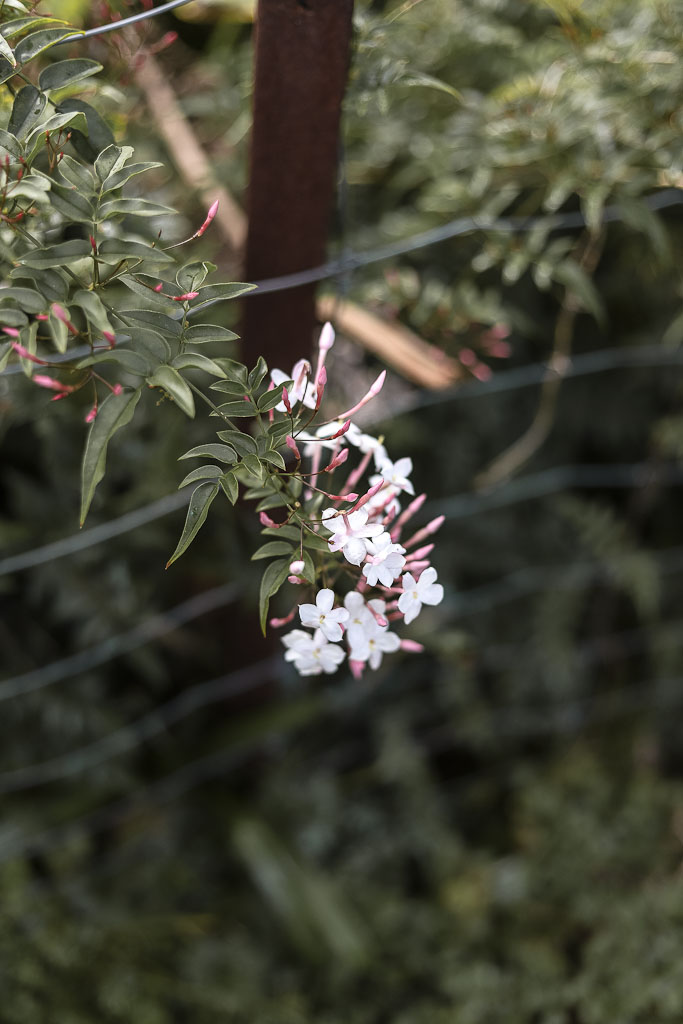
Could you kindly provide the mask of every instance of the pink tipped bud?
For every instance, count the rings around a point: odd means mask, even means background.
[[[2,332],[10,337],[15,338],[19,337],[20,333],[18,329],[13,328],[9,327],[4,327]]]
[[[492,357],[505,359],[510,357],[512,349],[509,343],[505,341],[495,341],[487,346],[487,350]]]
[[[482,382],[489,380],[492,376],[492,370],[484,363],[479,362],[471,368],[472,375]]]
[[[95,419],[97,415],[98,409],[97,402],[88,412],[85,418],[85,423],[92,423]]]
[[[369,390],[368,394],[372,397],[374,397],[381,391],[386,378],[386,369],[380,373],[380,374]]]
[[[305,581],[294,575],[289,575],[287,578],[288,582],[296,585],[300,585],[305,582]]]
[[[282,392],[282,400],[285,407],[287,413],[291,416],[292,410],[288,392],[286,387],[283,387]],[[271,382],[271,387],[273,386]]]
[[[418,549],[410,554],[407,560],[408,561],[425,558],[433,550],[435,545],[432,543],[424,546]]]
[[[259,513],[259,519],[261,523],[264,527],[277,528],[282,524],[278,524],[268,516],[266,512],[263,511]]]
[[[382,478],[378,483],[372,486],[359,500],[354,510],[359,509],[369,501],[381,490],[385,483]]]
[[[93,250],[95,253],[97,250],[97,244],[95,239],[93,235],[90,235],[89,238],[90,243]]]
[[[413,574],[420,573],[430,566],[429,560],[413,560],[411,559],[406,561],[406,569],[410,571]]]
[[[43,360],[32,354],[22,345],[16,342],[12,342],[12,346],[15,352],[21,357],[29,360],[34,363],[42,365],[48,365],[47,361]]]
[[[386,371],[382,371],[378,377],[365,395],[356,405],[339,415],[339,419],[345,419],[352,416],[376,396],[382,389],[386,376]]]
[[[159,282],[154,288],[154,292],[156,293],[160,293],[162,291],[163,287],[163,283]]]
[[[324,366],[319,370],[316,380],[316,401],[315,410],[317,411],[320,407],[322,400],[327,380],[327,372]]]
[[[403,543],[406,548],[411,547],[424,541],[439,529],[445,520],[445,516],[442,515],[437,517],[429,523],[423,528],[418,531],[408,540]]]
[[[338,438],[346,433],[349,429],[351,425],[351,420],[346,420],[340,429],[328,439],[333,440]]]
[[[290,563],[289,569],[291,573],[296,576],[300,575],[304,571],[305,565],[304,560],[295,560]]]
[[[109,343],[110,348],[113,348],[116,343],[116,337],[113,332],[104,330],[102,333],[103,336]]]
[[[61,392],[61,393],[66,394],[74,389],[46,375],[35,374],[32,379],[34,383],[41,387]]]
[[[322,328],[318,343],[319,352],[327,352],[333,346],[335,339],[335,333],[331,323],[326,322]]]
[[[297,460],[301,460],[301,455],[295,440],[290,434],[286,438],[286,444],[289,449],[293,452]]]
[[[458,355],[460,363],[467,367],[471,367],[478,361],[475,352],[471,349],[466,347],[466,348],[461,349]]]
[[[349,659],[349,667],[355,679],[361,679],[366,663],[362,661],[354,659]]]
[[[298,610],[298,605],[295,605],[291,612],[287,616],[280,618],[271,618],[269,621],[269,625],[273,628],[279,628],[290,623],[294,618]]]
[[[42,322],[47,321],[49,318],[47,314],[36,314],[35,319]]]
[[[111,390],[114,395],[118,395],[122,394],[123,390],[122,384],[118,383],[111,388]]]
[[[345,462],[349,455],[349,448],[342,448],[332,460],[327,467],[324,468],[323,472],[330,472],[337,468]]]
[[[177,296],[173,296],[173,301],[190,301],[198,296],[199,292],[195,291],[191,291]]]
[[[442,526],[445,521],[445,515],[440,515],[428,523],[425,529],[428,534],[432,534],[436,532]]]
[[[410,639],[402,639],[400,645],[400,649],[413,653],[424,653],[424,646]]]
[[[57,303],[53,303],[50,308],[54,316],[62,322],[64,323],[70,333],[77,337],[79,333],[77,329],[69,319],[64,309]]]
[[[216,200],[210,207],[205,220],[193,237],[201,237],[208,227],[215,216],[219,207],[219,200]]]

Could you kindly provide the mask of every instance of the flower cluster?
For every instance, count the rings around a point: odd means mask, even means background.
[[[328,555],[319,571],[325,585],[314,595],[314,601],[297,605],[301,626],[282,636],[286,659],[304,676],[335,672],[348,653],[349,668],[358,679],[365,668],[378,669],[384,654],[399,650],[422,651],[421,645],[401,637],[390,628],[394,622],[412,623],[424,605],[436,605],[443,599],[443,589],[429,560],[434,544],[429,540],[445,520],[441,515],[406,538],[406,528],[426,500],[424,493],[416,497],[411,479],[412,461],[407,456],[392,462],[380,438],[364,433],[350,418],[379,392],[384,381],[384,373],[354,407],[314,428],[310,427],[322,400],[326,382],[325,357],[334,340],[334,332],[328,323],[322,331],[315,375],[309,362],[300,359],[289,377],[277,368],[271,372],[272,387],[292,380],[291,388],[283,387],[282,402],[275,408],[291,418],[292,429],[286,444],[296,459],[296,471],[308,500],[306,530],[325,539]],[[320,487],[320,478],[346,465],[354,452],[357,462],[337,494]],[[306,585],[303,557],[290,563],[290,583]],[[288,624],[296,615],[297,607],[284,619],[271,620],[272,626]],[[304,460],[311,468],[305,473],[300,469]],[[267,526],[278,528],[269,516]]]

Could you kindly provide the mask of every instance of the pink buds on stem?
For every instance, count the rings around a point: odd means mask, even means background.
[[[386,376],[386,371],[382,371],[363,398],[353,407],[339,415],[338,419],[345,419],[349,418],[362,408],[380,392],[383,386]]]
[[[57,303],[52,303],[51,310],[55,317],[64,323],[70,333],[75,336],[80,335],[78,330],[69,319],[63,308]]]
[[[431,521],[408,540],[404,542],[404,547],[408,548],[425,540],[439,529],[445,520],[445,516],[441,515]]]
[[[349,448],[342,448],[333,458],[329,464],[323,470],[323,472],[331,472],[340,466],[348,459],[349,453]]]
[[[292,451],[295,456],[297,460],[301,461],[301,455],[295,440],[294,440],[293,436],[289,435],[286,438],[286,444],[288,448]]]
[[[215,200],[209,209],[205,220],[199,229],[192,237],[193,238],[201,237],[207,229],[216,215],[219,207],[219,200]]]
[[[15,352],[21,357],[29,360],[34,363],[41,365],[50,365],[47,361],[43,360],[32,354],[22,345],[16,342],[12,342],[12,346]]]

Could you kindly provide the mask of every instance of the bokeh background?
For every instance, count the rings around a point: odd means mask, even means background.
[[[447,598],[416,621],[411,634],[426,645],[425,655],[388,658],[373,677],[298,679],[257,631],[256,520],[248,507],[214,509],[188,555],[163,572],[182,525],[177,454],[207,436],[155,393],[140,408],[135,427],[115,438],[87,527],[76,531],[84,409],[77,401],[54,404],[18,376],[0,376],[0,729],[0,1020],[9,1024],[205,1024],[679,1024],[683,1017],[683,530],[681,512],[683,290],[681,7],[665,0],[357,0],[330,257],[408,239],[407,252],[325,280],[320,294],[349,300],[444,351],[461,377],[444,391],[420,387],[416,373],[395,374],[370,418],[394,457],[411,456],[416,487],[430,496],[422,518],[447,515],[433,558]],[[196,2],[162,18],[71,47],[104,63],[91,100],[139,159],[160,159],[145,193],[182,211],[163,228],[166,237],[188,237],[207,207],[181,176],[140,73],[145,55],[160,69],[217,178],[243,207],[247,185],[253,46],[253,4]],[[385,363],[341,331],[330,369],[336,393],[359,393]],[[139,8],[54,0],[52,12],[89,28]],[[240,264],[217,229],[196,246],[230,280]],[[413,249],[409,239],[459,218],[475,219],[437,243]],[[244,338],[243,357],[253,364],[260,339]],[[226,327],[240,323],[237,303],[220,314]]]

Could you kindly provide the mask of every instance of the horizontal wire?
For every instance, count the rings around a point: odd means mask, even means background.
[[[101,642],[75,654],[17,676],[0,681],[0,701],[31,693],[63,680],[88,671],[160,638],[189,622],[234,601],[243,591],[238,584],[226,584],[205,591],[165,612],[152,616],[130,630],[108,638]]]
[[[167,496],[113,520],[38,548],[0,559],[0,577],[27,569],[82,550],[129,531],[183,507],[187,500],[181,491]],[[635,349],[604,350],[575,357],[563,378],[568,380],[608,370],[638,366],[667,366],[683,364],[683,349],[675,350],[663,349],[657,346],[648,346]],[[491,381],[466,384],[455,390],[427,396],[398,410],[398,415],[436,404],[527,387],[540,382],[548,371],[547,364],[538,363],[531,366],[499,372]],[[489,497],[465,494],[449,500],[456,503],[451,514],[457,518],[473,514],[489,500],[490,507],[502,507],[507,501],[500,501],[500,491]],[[652,468],[642,463],[642,483],[650,482]],[[539,487],[538,475],[547,477],[544,486],[548,487],[547,474],[557,471],[550,470],[533,477],[535,487]],[[374,422],[385,423],[398,417],[393,415],[388,418],[383,416]],[[583,482],[572,486],[600,486]],[[605,486],[630,486],[609,483]],[[520,482],[533,478],[521,477]],[[499,505],[494,503],[498,495]],[[592,467],[593,472],[601,467]],[[473,511],[464,511],[471,506]],[[539,496],[532,493],[528,497]]]
[[[332,278],[369,265],[412,252],[473,231],[528,232],[541,223],[551,222],[552,230],[573,229],[585,226],[585,219],[579,212],[549,217],[512,217],[489,221],[476,217],[457,218],[440,227],[421,232],[395,243],[389,243],[361,253],[352,251],[337,259],[329,261],[314,268],[257,281],[254,290],[246,293],[241,298],[247,298],[290,289]],[[683,204],[683,197],[678,190],[668,189],[646,199],[645,203],[653,210]],[[70,352],[51,356],[51,362],[58,363],[89,355],[91,351],[90,346],[81,346]],[[603,220],[613,222],[620,220],[618,206],[605,208]],[[21,364],[13,364],[0,372],[0,377],[22,373]],[[202,304],[201,311],[225,300],[215,299]],[[179,319],[183,314],[178,312],[173,317]],[[193,310],[188,315],[192,318]]]
[[[188,4],[192,0],[168,0],[170,1],[153,8],[117,21],[113,21],[104,25],[92,28],[82,33],[79,33],[78,40],[67,40],[71,42],[86,38],[90,38],[121,29],[129,25],[140,22],[170,11],[181,6]]]
[[[28,766],[0,773],[0,794],[9,794],[57,781],[82,773],[136,748],[194,712],[222,700],[256,689],[266,681],[269,673],[276,673],[281,667],[280,659],[273,656],[244,668],[196,685],[158,706],[135,721],[71,752]]]

